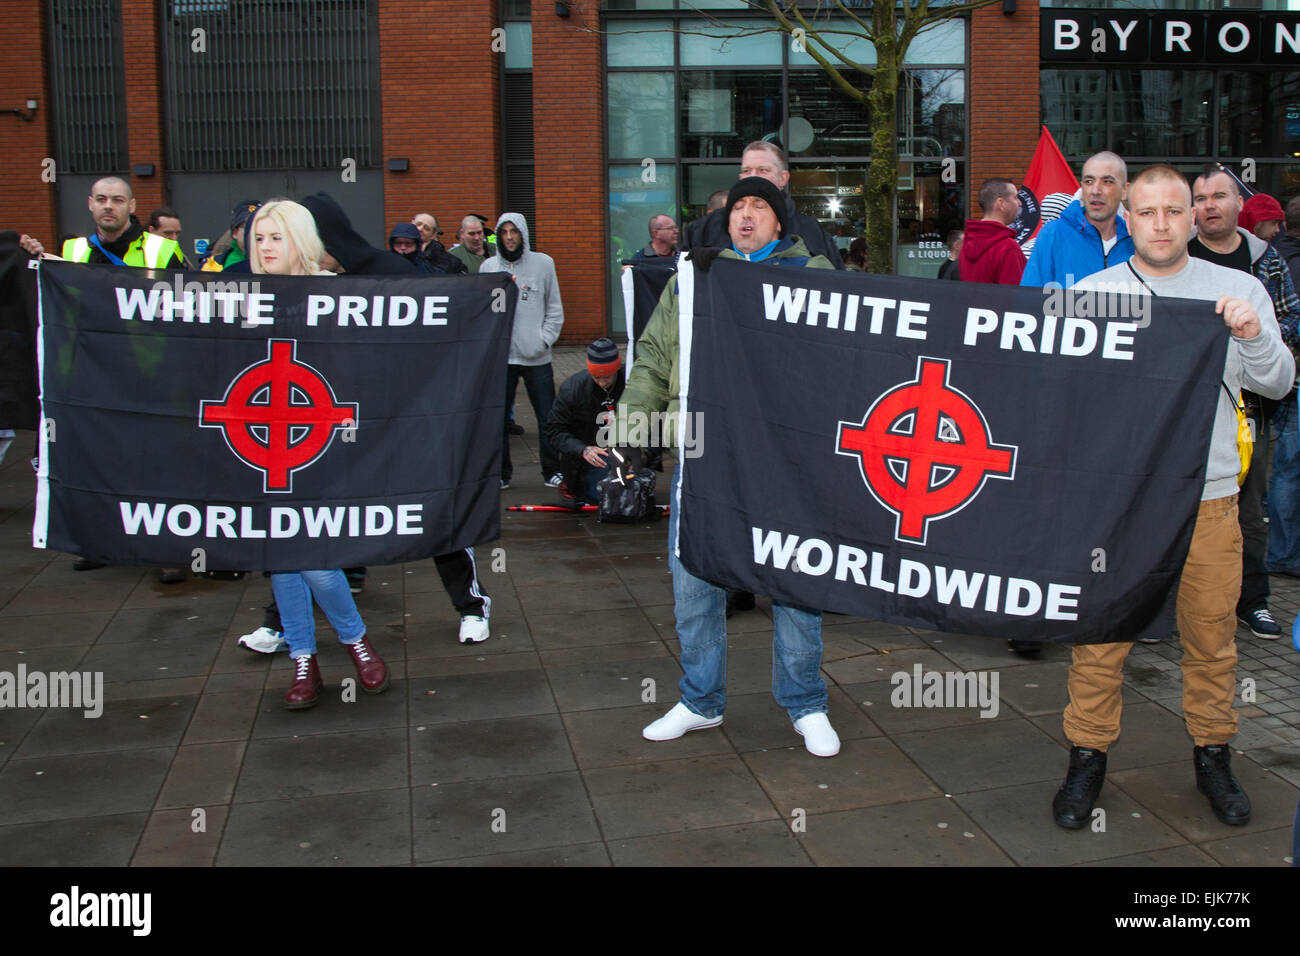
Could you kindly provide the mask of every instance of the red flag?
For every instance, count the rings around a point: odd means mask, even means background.
[[[1046,126],[1042,126],[1038,144],[1018,194],[1022,206],[1020,216],[1011,225],[1026,254],[1030,253],[1033,241],[1042,225],[1058,216],[1078,194],[1080,186],[1078,181]]]

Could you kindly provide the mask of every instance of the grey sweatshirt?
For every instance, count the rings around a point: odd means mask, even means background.
[[[1288,349],[1283,345],[1273,306],[1263,284],[1249,274],[1191,257],[1182,270],[1172,276],[1158,277],[1141,274],[1151,290],[1144,288],[1125,263],[1097,272],[1078,283],[1076,289],[1127,291],[1132,293],[1213,301],[1225,294],[1248,301],[1260,319],[1261,333],[1251,340],[1231,336],[1222,378],[1235,397],[1243,387],[1265,397],[1279,399],[1286,395],[1295,379],[1295,363]],[[1222,498],[1237,493],[1240,462],[1237,447],[1237,416],[1227,392],[1220,386],[1202,500]],[[1143,270],[1136,256],[1130,260],[1139,273]]]
[[[522,215],[508,212],[501,216],[496,227],[499,232],[502,223],[511,222],[521,233],[524,252],[516,262],[510,262],[499,254],[485,259],[479,268],[479,274],[504,272],[513,275],[519,291],[508,361],[511,365],[536,366],[551,364],[551,346],[559,337],[564,321],[563,311],[553,259],[549,255],[531,251],[527,223]]]

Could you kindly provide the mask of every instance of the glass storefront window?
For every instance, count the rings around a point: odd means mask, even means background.
[[[790,125],[788,150],[791,156],[801,157],[820,156],[869,156],[871,133],[869,104],[858,102],[829,82],[825,74],[820,69],[791,71],[789,75],[789,103]],[[858,74],[863,92],[870,90],[870,78]]]
[[[608,74],[608,149],[610,158],[672,157],[676,155],[674,140],[675,85],[673,73],[616,72]]]
[[[1246,157],[1277,156],[1300,156],[1300,73],[1260,73],[1224,72],[1220,79],[1220,154]]]
[[[682,167],[682,204],[680,226],[703,216],[710,195],[719,190],[729,190],[737,180],[739,171],[739,163],[731,162],[724,164],[691,164]]]
[[[927,70],[910,70],[905,73],[899,88],[899,156],[936,157],[957,156],[965,154],[965,84],[964,71],[957,69],[931,69]]]
[[[1101,70],[1044,69],[1040,73],[1041,121],[1050,131],[1065,155],[1087,155],[1105,146],[1107,142],[1107,96],[1106,73]]]
[[[646,182],[647,170],[639,165],[616,165],[609,168],[610,249],[609,258],[611,301],[610,305],[611,327],[614,332],[626,332],[626,318],[624,314],[620,280],[622,259],[628,258],[649,242],[648,222],[653,215],[667,214],[678,220],[675,206],[677,191],[677,169],[673,164],[656,164],[652,181]]]
[[[782,50],[783,36],[777,32],[732,37],[728,32],[711,28],[695,28],[700,32],[684,33],[679,36],[681,61],[682,66],[748,67],[757,66],[780,66],[782,62]]]
[[[911,66],[961,64],[965,62],[965,21],[959,19],[941,22],[920,32],[913,40],[904,59],[904,65]]]
[[[849,19],[833,18],[826,22],[809,20],[826,44],[838,50],[851,60],[864,66],[874,66],[876,62],[875,46],[861,35],[861,27]],[[788,59],[790,67],[812,67],[820,70],[822,66],[806,51],[809,46],[840,67],[844,65],[825,51],[809,37],[804,49],[796,50],[791,43]]]
[[[767,138],[780,141],[782,119],[781,71],[694,70],[681,72],[682,86],[679,105],[680,153],[682,157],[714,158],[739,157],[745,145],[752,141]]]
[[[625,21],[623,25],[610,25],[606,42],[606,64],[611,67],[673,67],[673,47],[674,37],[672,20],[647,20]]]
[[[1211,105],[1213,93],[1213,74],[1207,71],[1113,70],[1111,74],[1111,148],[1122,156],[1208,156],[1212,147]]]
[[[934,278],[947,255],[943,244],[949,232],[964,226],[965,216],[964,164],[959,163],[955,183],[943,182],[943,164],[936,162],[901,162],[899,168],[899,183],[897,195],[898,232],[895,270],[898,275]]]

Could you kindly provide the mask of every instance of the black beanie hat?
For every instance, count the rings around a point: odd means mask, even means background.
[[[767,179],[757,176],[751,176],[739,180],[729,191],[724,214],[729,227],[730,217],[734,206],[742,197],[753,196],[764,199],[772,209],[778,220],[780,227],[780,236],[785,237],[790,231],[787,219],[787,207],[784,195],[778,187]]]

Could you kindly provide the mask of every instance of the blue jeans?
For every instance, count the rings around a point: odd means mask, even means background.
[[[337,633],[341,643],[354,644],[365,636],[365,626],[358,612],[343,571],[337,569],[271,573],[272,588],[283,626],[283,635],[288,644],[291,657],[316,654],[315,625],[312,603],[313,596]]]
[[[1272,421],[1274,440],[1272,471],[1268,487],[1268,546],[1266,564],[1266,571],[1300,573],[1300,430],[1296,395],[1280,401]]]
[[[724,590],[691,574],[676,556],[677,521],[675,515],[669,522],[669,566],[672,573],[677,631],[682,650],[681,663],[684,673],[679,685],[682,703],[695,714],[710,719],[722,715],[726,704],[726,623]],[[772,600],[774,627],[772,693],[777,702],[787,710],[793,722],[811,713],[824,713],[828,711],[827,690],[820,673],[823,648],[821,633],[821,612]],[[675,469],[671,484],[670,503],[676,511],[679,471]]]
[[[544,435],[544,427],[549,417],[555,398],[555,389],[552,365],[548,363],[540,366],[527,366],[511,364],[507,365],[506,402],[508,410],[503,425],[503,449],[501,477],[509,481],[514,474],[510,451],[510,437],[508,429],[519,379],[523,379],[528,397],[536,415],[538,428],[538,444],[544,481],[560,471],[560,462]]]

